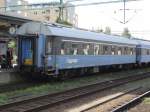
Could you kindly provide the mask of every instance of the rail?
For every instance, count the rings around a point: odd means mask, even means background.
[[[55,105],[59,105],[58,104],[73,100],[74,99],[83,97],[87,95],[91,95],[97,92],[103,91],[115,87],[131,82],[143,79],[149,77],[150,77],[150,73],[146,73],[144,74],[131,76],[127,77],[104,82],[98,83],[91,85],[83,86],[85,87],[76,88],[69,90],[53,94],[49,94],[42,96],[37,97],[28,99],[22,101],[14,102],[8,104],[2,105],[0,107],[0,111],[11,112],[13,111],[18,112],[28,112],[39,111],[47,108],[52,107]]]
[[[150,95],[150,90],[147,91],[137,97],[122,105],[117,108],[116,108],[110,112],[123,112],[124,110],[128,110],[130,108],[134,106],[142,100],[140,99],[144,99],[143,98]]]

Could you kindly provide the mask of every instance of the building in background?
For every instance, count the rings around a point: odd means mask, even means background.
[[[56,21],[59,16],[59,8],[57,6],[61,5],[59,4],[61,3],[57,2],[46,3],[42,5],[37,4],[33,5],[29,4],[27,1],[23,0],[1,0],[0,5],[2,7],[7,7],[2,9],[4,10],[0,10],[1,12],[11,15],[15,15],[19,16],[17,15],[24,17],[35,20],[44,21],[56,22]],[[75,13],[75,9],[72,4],[64,4],[67,8],[63,8],[63,18],[66,22],[67,21],[75,26],[77,26],[77,15]],[[70,6],[72,5],[72,7],[67,7],[69,5]]]
[[[6,9],[5,13],[12,15],[17,15],[24,16],[28,15],[26,13],[26,11],[28,7],[27,8],[28,2],[24,0],[5,0],[6,4],[5,2]]]
[[[5,9],[6,5],[6,1],[4,0],[0,0],[0,5],[1,9],[0,7],[0,12],[5,12],[6,8]]]
[[[74,5],[70,4],[71,3],[67,3],[63,5],[65,6],[63,7],[67,7],[65,8],[64,9],[64,13],[66,13],[64,17],[64,21],[65,20],[71,23],[75,26],[77,27],[78,25],[78,16],[75,12],[75,8]]]

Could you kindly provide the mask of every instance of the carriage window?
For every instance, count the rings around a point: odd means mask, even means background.
[[[120,46],[118,49],[118,55],[122,55],[122,48]]]
[[[94,44],[92,42],[90,45],[89,51],[89,55],[94,55]]]
[[[83,44],[82,43],[78,43],[78,55],[84,55],[83,48]]]
[[[146,55],[146,49],[143,48],[142,50],[142,54],[145,55]]]
[[[128,47],[125,47],[124,50],[124,55],[128,55]]]
[[[147,55],[149,55],[150,53],[149,54],[149,49],[147,49]]]
[[[117,54],[115,52],[115,46],[111,46],[111,54],[113,55]]]
[[[109,47],[105,45],[103,47],[103,54],[106,55],[107,55],[109,51]]]
[[[63,42],[61,43],[60,54],[63,55],[70,55],[71,53],[71,47],[70,49],[71,44],[68,42]]]
[[[146,56],[147,54],[147,49],[144,49],[145,53]]]
[[[103,45],[99,45],[99,55],[102,55],[103,53]]]
[[[147,51],[148,50],[144,49],[144,55],[147,55]]]
[[[98,55],[99,53],[100,48],[99,50],[100,46],[97,44],[95,45],[94,46],[94,55]]]
[[[86,55],[94,55],[94,48],[93,44],[83,44],[83,54]]]
[[[133,48],[130,48],[130,55],[133,55]]]
[[[52,52],[52,40],[51,39],[47,39],[46,52],[49,54],[53,53]]]
[[[130,51],[131,53],[129,46],[128,48],[128,55],[130,55]]]
[[[133,48],[133,54],[134,56],[136,52],[134,51],[137,49]]]
[[[89,46],[89,44],[85,44],[84,43],[83,48],[84,55],[89,55],[90,44]]]
[[[71,55],[77,55],[78,53],[78,44],[77,43],[73,43],[72,46],[71,51]]]
[[[65,42],[62,42],[60,52],[61,55],[65,55]]]

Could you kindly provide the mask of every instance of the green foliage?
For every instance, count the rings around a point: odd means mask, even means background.
[[[103,29],[97,29],[96,32],[102,33],[103,31]]]
[[[124,30],[122,34],[123,37],[130,38],[131,36],[130,32],[128,28],[124,28]]]
[[[70,26],[74,26],[72,24],[67,21],[63,20],[62,20],[59,18],[57,18],[56,23],[67,25]]]
[[[111,33],[111,28],[107,26],[105,29],[105,32],[103,33],[108,34],[110,35]]]
[[[107,26],[104,31],[101,27],[101,29],[98,28],[97,30],[94,31],[101,33],[104,32],[102,33],[109,34],[110,36],[111,32],[111,28]]]
[[[150,98],[148,97],[149,98],[145,98],[144,101],[145,104],[150,104]]]
[[[16,42],[14,41],[10,41],[8,45],[9,48],[16,48]]]

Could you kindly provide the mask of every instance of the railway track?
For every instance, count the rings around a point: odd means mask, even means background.
[[[136,75],[127,77],[104,82],[98,83],[92,85],[88,85],[83,87],[73,89],[62,92],[57,93],[53,94],[49,94],[42,96],[29,99],[23,100],[24,101],[13,102],[8,104],[2,105],[0,107],[0,111],[11,112],[27,112],[40,111],[45,109],[48,108],[52,107],[56,105],[70,101],[75,99],[85,97],[83,96],[91,95],[98,92],[110,89],[111,88],[115,87],[131,82],[139,80],[150,77],[150,73],[146,73],[141,75]]]
[[[139,88],[132,89],[122,93],[114,95],[114,96],[109,98],[102,101],[101,100],[95,104],[88,107],[80,111],[83,112],[123,112],[125,109],[122,108],[126,105],[126,108],[127,110],[130,104],[131,107],[130,103],[129,105],[130,100],[132,101],[132,99],[136,99],[138,97],[142,94],[146,92],[147,92],[148,89],[145,89],[141,87],[137,87]],[[127,105],[125,104],[128,104],[128,107]]]
[[[119,106],[111,111],[112,112],[119,112],[128,111],[129,109],[137,104],[142,101],[143,98],[150,95],[150,89],[146,90],[145,92],[143,92],[135,97],[135,98],[132,99],[127,102],[126,102],[121,105],[120,103],[120,106]]]

